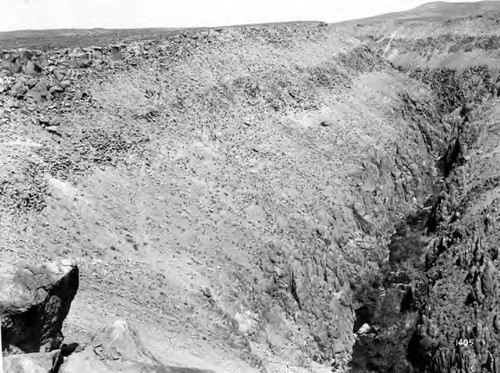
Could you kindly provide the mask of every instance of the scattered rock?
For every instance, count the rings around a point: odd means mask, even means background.
[[[5,102],[4,107],[7,108],[19,108],[19,105],[17,101],[12,99],[9,99]]]
[[[360,328],[357,333],[360,335],[367,334],[371,331],[371,328],[369,324],[365,323]]]
[[[32,61],[28,61],[26,65],[24,70],[27,75],[35,76],[39,75],[42,71],[41,67],[36,63]]]
[[[497,315],[495,315],[493,323],[494,328],[496,332],[500,332],[500,317],[497,313]]]
[[[80,100],[85,98],[89,96],[88,95],[87,93],[80,90],[77,90],[75,94],[75,99]]]
[[[27,95],[35,100],[35,101],[40,102],[46,100],[49,93],[47,84],[45,81],[41,80],[29,91]]]
[[[25,95],[28,91],[28,87],[23,82],[19,81],[18,81],[11,87],[10,91],[12,96],[18,98],[24,98]]]
[[[26,83],[29,89],[32,89],[35,85],[36,87],[37,82],[38,82],[36,78],[32,77],[31,77],[26,80]]]
[[[202,291],[203,295],[207,297],[208,298],[212,298],[212,294],[209,288],[203,288]]]
[[[123,59],[122,52],[121,54],[120,47],[118,46],[112,46],[111,50],[111,54],[110,56],[111,60],[115,61],[119,61]]]
[[[23,352],[27,353],[51,351],[60,347],[62,340],[62,324],[69,311],[70,305],[77,291],[79,282],[79,272],[77,266],[66,260],[59,263],[50,263],[42,265],[26,265],[17,266],[0,261],[0,308],[3,349],[12,352]]]
[[[135,113],[131,116],[135,119],[146,119],[148,122],[154,120],[154,118],[158,116],[159,115],[159,111],[158,109],[154,107],[148,106],[149,107],[142,108],[136,113]]]
[[[9,87],[7,79],[1,78],[0,76],[0,93],[6,92]]]
[[[95,59],[100,60],[104,57],[103,56],[102,48],[98,47],[92,47],[93,51],[92,52],[92,57]]]
[[[60,84],[63,89],[68,88],[70,85],[71,87],[71,81],[69,80],[62,80]]]
[[[65,77],[65,76],[61,70],[55,70],[54,69],[53,74],[58,81],[63,81]]]
[[[481,278],[481,286],[482,290],[485,295],[494,295],[496,286],[495,273],[495,268],[492,262],[490,261],[489,261],[486,266],[484,270],[483,274]]]
[[[60,137],[62,136],[61,132],[59,131],[59,127],[57,126],[55,126],[51,125],[53,126],[49,126],[43,127],[50,133],[56,135]]]
[[[59,93],[64,91],[64,88],[62,86],[56,85],[51,87],[50,86],[49,92],[50,94],[54,94]]]

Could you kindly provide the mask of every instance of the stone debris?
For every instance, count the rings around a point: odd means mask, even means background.
[[[365,323],[359,329],[357,333],[360,335],[367,334],[372,330],[369,324]]]

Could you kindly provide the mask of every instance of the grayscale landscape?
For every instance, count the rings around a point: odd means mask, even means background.
[[[409,11],[332,24],[321,22],[295,22],[194,29],[60,30],[0,32],[0,309],[4,373],[109,373],[113,372],[216,373],[306,373],[355,372],[408,373],[500,373],[500,136],[500,1],[471,3],[429,3]]]

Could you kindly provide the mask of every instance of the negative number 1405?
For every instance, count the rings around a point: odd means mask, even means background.
[[[474,340],[472,339],[460,339],[457,341],[457,345],[460,346],[466,346],[464,347],[473,346],[474,344]]]

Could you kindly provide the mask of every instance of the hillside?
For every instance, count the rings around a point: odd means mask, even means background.
[[[390,22],[394,24],[402,24],[407,25],[411,22],[449,22],[457,19],[474,16],[483,15],[492,12],[498,12],[500,9],[500,1],[494,1],[460,2],[451,2],[437,1],[427,3],[410,10],[406,11],[390,13],[372,17],[341,22],[338,24],[356,24],[357,26],[366,25],[372,26],[378,23],[385,22]]]
[[[462,70],[472,66],[487,65],[494,68],[498,62],[498,45],[500,38],[498,25],[500,16],[500,1],[486,1],[473,3],[431,3],[406,12],[337,24],[333,25],[335,30],[353,35],[369,44],[373,49],[382,54],[390,61],[399,66],[407,67],[436,68],[449,68]]]
[[[121,318],[134,323],[148,350],[166,367],[198,368],[217,372],[391,372],[499,371],[500,344],[496,334],[496,265],[495,237],[497,176],[497,98],[500,87],[496,50],[482,41],[495,39],[493,2],[473,7],[474,11],[489,11],[483,18],[461,13],[444,21],[436,16],[438,4],[417,8],[418,21],[399,15],[397,29],[391,16],[336,25],[310,22],[193,30],[165,30],[149,38],[151,30],[119,36],[105,31],[91,43],[77,32],[82,47],[67,47],[72,35],[51,49],[52,39],[41,40],[37,50],[28,36],[27,49],[9,50],[13,35],[0,55],[0,244],[2,260],[40,262],[69,258],[78,265],[82,279],[63,329],[66,342],[88,346],[95,332]],[[468,43],[454,43],[460,32],[469,34]],[[467,53],[484,54],[488,59],[465,59]],[[463,339],[476,341],[473,349],[457,343]],[[427,48],[435,58],[430,62],[420,57]]]

